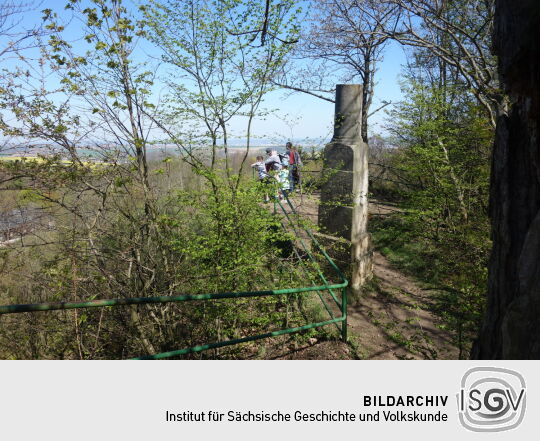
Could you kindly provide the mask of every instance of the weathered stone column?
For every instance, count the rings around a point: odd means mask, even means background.
[[[324,181],[321,191],[321,202],[319,208],[319,225],[324,233],[343,238],[350,241],[352,279],[351,283],[352,289],[358,289],[372,275],[372,253],[369,235],[367,231],[368,209],[368,146],[361,138],[362,85],[337,85],[336,90],[334,134],[330,143],[325,147],[323,171]]]

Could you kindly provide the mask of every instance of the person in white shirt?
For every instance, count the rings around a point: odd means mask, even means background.
[[[274,171],[278,171],[282,169],[282,166],[281,161],[278,154],[276,150],[268,148],[266,151],[267,155],[267,159],[265,161],[266,172]]]
[[[267,172],[263,156],[257,156],[257,161],[250,166],[256,169],[258,173],[258,177],[259,183],[266,185],[270,183],[271,176]],[[264,202],[269,202],[270,200],[267,192],[265,190],[264,198]]]
[[[251,164],[251,167],[256,169],[258,173],[258,177],[259,181],[263,180],[267,177],[269,177],[269,174],[267,173],[263,156],[257,156],[257,162]]]

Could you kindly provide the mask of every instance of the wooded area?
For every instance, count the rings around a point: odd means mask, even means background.
[[[373,207],[383,207],[383,215],[370,209],[368,228],[374,249],[425,293],[425,302],[405,302],[403,308],[417,308],[432,316],[433,332],[441,332],[451,358],[539,358],[540,352],[540,148],[538,144],[540,7],[532,0],[515,3],[505,0],[155,0],[145,2],[113,0],[68,0],[63,5],[0,1],[0,305],[14,304],[267,290],[305,286],[324,268],[323,259],[308,264],[286,219],[277,215],[263,198],[277,194],[279,184],[264,185],[254,179],[250,165],[261,152],[254,123],[280,111],[266,108],[268,97],[279,91],[333,102],[337,84],[362,84],[361,140],[369,145],[369,199]],[[299,326],[307,320],[319,321],[323,306],[295,293],[285,296],[114,308],[0,315],[0,358],[129,358],[286,327]],[[289,196],[298,208],[317,206],[324,181],[321,146],[297,145],[303,161],[301,192]],[[377,72],[389,48],[400,45],[408,56],[401,75],[401,100],[377,104]],[[443,351],[422,332],[421,344],[400,328],[402,322],[369,318],[393,344],[407,349],[411,358],[438,358]],[[189,357],[223,358],[269,358],[262,346],[244,344]],[[352,299],[353,309],[372,295],[385,296],[378,272]],[[294,349],[311,340],[334,341],[337,333],[325,329],[291,336]],[[362,335],[353,333],[343,358],[362,358]],[[385,132],[372,131],[371,120],[385,111]],[[339,262],[339,249],[328,250],[349,277],[349,262]],[[24,16],[41,10],[42,19],[31,24]],[[316,222],[306,214],[301,224],[317,230]],[[240,120],[242,147],[233,143]],[[411,297],[409,288],[397,285],[396,292]],[[322,350],[315,358],[331,357]]]

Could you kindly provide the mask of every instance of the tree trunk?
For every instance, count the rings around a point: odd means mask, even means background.
[[[494,49],[499,57],[499,70],[504,88],[509,98],[509,107],[498,116],[495,143],[493,152],[490,197],[490,213],[492,226],[493,248],[489,268],[487,308],[479,338],[473,347],[472,358],[483,359],[540,359],[540,85],[540,3],[536,0],[497,0],[495,20]]]

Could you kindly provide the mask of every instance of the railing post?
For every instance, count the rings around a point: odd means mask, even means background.
[[[347,343],[347,287],[343,287],[342,290],[342,297],[341,301],[342,311],[342,316],[345,318],[342,322],[342,338],[343,342]]]

